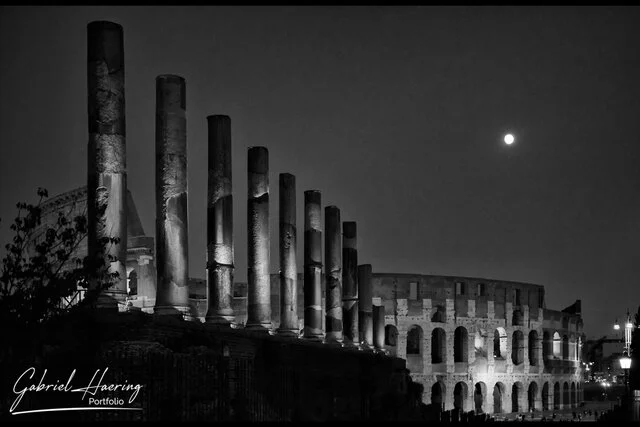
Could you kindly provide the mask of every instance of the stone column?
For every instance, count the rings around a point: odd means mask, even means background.
[[[325,209],[325,269],[326,291],[326,342],[342,343],[343,339],[342,285],[342,252],[340,210],[335,206],[327,206]]]
[[[385,330],[385,309],[384,305],[373,305],[373,343],[376,349],[380,351],[384,350]]]
[[[358,301],[359,311],[358,315],[359,321],[359,332],[360,342],[364,348],[373,348],[373,315],[372,300],[373,296],[372,287],[372,268],[371,264],[358,265]]]
[[[297,263],[296,256],[297,240],[296,217],[296,196],[295,175],[282,172],[279,176],[279,245],[280,267],[280,325],[278,331],[280,335],[295,337],[299,336],[297,306]]]
[[[309,190],[304,192],[304,210],[305,214],[304,227],[304,296],[304,303],[305,307],[303,337],[309,339],[322,340],[322,291],[321,287],[322,257],[321,194],[318,190]]]
[[[88,172],[87,176],[88,248],[89,255],[99,268],[103,261],[112,273],[116,271],[119,275],[111,287],[101,293],[97,304],[98,308],[118,309],[118,302],[124,303],[127,293],[126,258],[127,251],[126,190],[126,143],[124,76],[124,52],[122,27],[115,23],[104,21],[94,21],[87,25],[88,44],[87,55],[88,105]],[[105,238],[119,238],[119,243],[104,243]],[[91,281],[91,287],[95,288],[99,284],[95,279]]]
[[[355,222],[343,222],[343,312],[344,340],[345,344],[352,346],[359,346],[358,318],[358,287],[357,264],[357,228]]]
[[[231,325],[235,320],[232,304],[234,269],[232,172],[231,124],[230,117],[223,115],[211,115],[207,117],[208,131],[208,180],[207,203],[207,275],[208,305],[206,317],[206,322],[213,323]]]
[[[250,147],[248,151],[248,197],[247,210],[248,216],[247,220],[248,230],[248,288],[247,319],[246,328],[267,331],[271,328],[271,303],[270,275],[269,202],[268,151],[266,147]]]
[[[175,75],[161,75],[156,78],[156,207],[157,291],[154,313],[165,315],[189,315],[188,268],[187,150],[186,135],[186,97],[185,82],[183,78]]]

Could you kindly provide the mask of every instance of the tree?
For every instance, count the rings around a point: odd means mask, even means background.
[[[80,244],[87,236],[87,220],[85,212],[70,219],[73,208],[68,212],[59,212],[55,223],[42,226],[42,206],[49,193],[40,187],[37,192],[39,199],[37,205],[17,203],[18,214],[10,228],[14,233],[12,241],[4,245],[7,252],[2,261],[0,276],[0,326],[7,331],[3,336],[4,344],[0,359],[0,365],[24,338],[25,334],[32,333],[35,328],[51,319],[68,313],[73,307],[64,303],[65,299],[78,292],[78,285],[86,289],[89,283],[96,283],[87,292],[79,307],[94,306],[99,293],[111,286],[118,277],[118,272],[111,273],[105,259],[99,253],[96,257],[79,256],[78,251]],[[104,238],[102,244],[118,244],[118,238]],[[34,233],[42,231],[38,236]]]

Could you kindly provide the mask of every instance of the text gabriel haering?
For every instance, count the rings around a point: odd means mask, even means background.
[[[100,377],[95,381],[101,369],[97,369],[87,387],[73,388],[71,382],[77,370],[73,370],[65,384],[57,380],[55,384],[46,384],[44,381],[48,369],[45,369],[37,385],[33,382],[28,381],[34,378],[36,371],[35,367],[30,367],[19,377],[14,385],[13,390],[17,397],[10,409],[10,413],[14,411],[24,396],[28,392],[83,392],[82,399],[83,401],[87,394],[94,396],[99,392],[132,392],[128,400],[130,404],[134,401],[142,387],[142,384],[127,384],[125,379],[125,384],[103,384],[103,380],[109,368],[105,368]],[[105,398],[99,399],[89,398],[89,404],[94,405],[124,405],[123,399],[113,398]]]

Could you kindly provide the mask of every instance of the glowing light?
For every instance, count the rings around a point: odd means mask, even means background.
[[[631,358],[630,358],[625,354],[624,356],[620,358],[620,364],[622,369],[630,369],[631,363]]]
[[[614,323],[614,330],[618,330],[620,329],[620,325],[616,323],[615,325]]]
[[[504,141],[507,145],[511,145],[514,141],[515,139],[513,135],[512,134],[508,134],[504,136]]]

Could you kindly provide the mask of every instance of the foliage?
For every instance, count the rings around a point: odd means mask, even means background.
[[[10,228],[14,233],[12,241],[5,245],[6,254],[2,260],[0,275],[0,324],[9,331],[26,333],[53,318],[68,312],[72,308],[66,302],[68,298],[78,292],[78,287],[88,288],[89,283],[95,284],[86,293],[80,306],[95,305],[99,292],[111,286],[118,277],[118,272],[108,272],[109,267],[101,253],[93,257],[86,256],[82,257],[78,256],[78,248],[87,235],[87,216],[83,213],[71,218],[74,206],[67,212],[59,212],[55,223],[42,225],[42,204],[48,196],[46,189],[39,188],[37,192],[39,199],[37,205],[17,203],[18,214]],[[119,239],[106,237],[102,241],[103,245],[117,244]],[[115,261],[110,256],[106,260]]]

